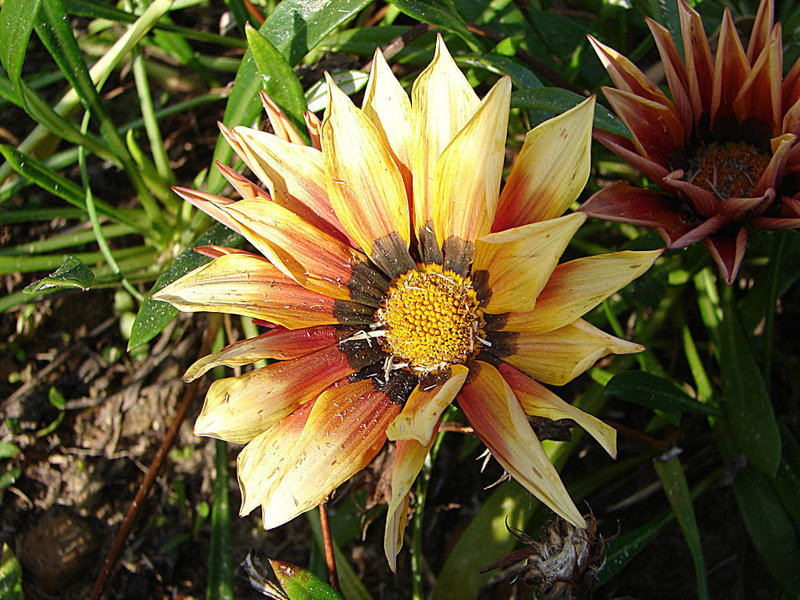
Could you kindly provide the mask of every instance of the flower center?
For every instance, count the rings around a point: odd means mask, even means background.
[[[701,149],[694,157],[689,181],[702,188],[714,193],[719,200],[730,198],[746,198],[752,196],[756,185],[769,163],[770,157],[758,151],[754,146],[741,142],[727,142],[723,144],[715,143]]]
[[[475,292],[472,288],[470,280],[448,271],[444,272],[434,266],[428,266],[428,272],[408,271],[394,282],[377,313],[377,326],[385,331],[385,348],[395,364],[405,364],[412,370],[427,374],[439,372],[454,364],[464,363],[475,351],[482,320]]]

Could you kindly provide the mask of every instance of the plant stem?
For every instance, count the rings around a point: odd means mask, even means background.
[[[319,503],[319,512],[320,522],[323,540],[323,545],[328,573],[329,585],[337,591],[340,591],[334,551],[330,529],[326,507],[326,502]]]

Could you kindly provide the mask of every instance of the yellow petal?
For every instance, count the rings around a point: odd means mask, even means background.
[[[450,376],[442,383],[427,390],[423,390],[420,384],[414,389],[397,418],[392,422],[387,430],[387,437],[391,440],[415,440],[421,444],[426,445],[430,442],[441,414],[450,404],[461,388],[468,374],[468,369],[462,365],[454,365],[451,369]]]
[[[303,139],[280,108],[264,91],[260,91],[259,95],[269,120],[276,135],[286,141],[301,145],[305,145]]]
[[[348,479],[369,463],[386,441],[385,429],[400,410],[400,405],[394,403],[384,394],[375,390],[372,380],[364,380],[359,382],[327,390],[315,402],[300,438],[296,443],[295,460],[283,468],[280,480],[269,489],[262,501],[264,529],[271,529],[318,505],[339,485]],[[261,464],[262,473],[266,474],[279,467],[273,463]]]
[[[441,262],[440,246],[442,240],[436,241],[433,224],[434,214],[433,209],[434,179],[436,167],[440,154],[471,117],[479,104],[479,99],[464,75],[458,68],[449,53],[440,34],[438,34],[433,62],[417,77],[412,89],[412,99],[414,123],[413,154],[413,166],[414,222],[421,248],[427,254],[434,253],[427,262]]]
[[[584,527],[585,523],[580,513],[567,492],[559,476],[534,433],[513,391],[497,370],[490,364],[475,360],[475,371],[459,396],[459,404],[475,432],[506,471],[535,496],[555,512],[577,527]]]
[[[514,392],[523,410],[527,415],[542,417],[553,420],[566,419],[571,419],[588,432],[609,454],[612,458],[616,458],[616,432],[613,428],[591,415],[567,403],[545,387],[515,368],[505,363],[500,363],[498,370]]]
[[[376,127],[385,145],[389,149],[401,172],[407,191],[411,193],[411,168],[413,125],[413,115],[410,101],[405,91],[397,80],[386,62],[380,49],[376,48],[362,107],[364,113]]]
[[[539,125],[528,133],[500,197],[496,220],[492,231],[498,231],[560,216],[579,195],[584,188],[590,171],[590,159],[591,137],[595,100],[594,95],[564,113]]]
[[[484,236],[476,241],[472,275],[473,281],[487,277],[484,286],[490,294],[488,301],[482,299],[485,304],[485,310],[490,313],[519,312],[532,310],[539,295],[556,267],[559,259],[572,237],[585,220],[583,213],[573,213],[563,217],[522,226]]]
[[[335,212],[344,227],[360,246],[384,272],[393,277],[415,266],[408,253],[410,226],[407,194],[400,171],[376,128],[363,112],[354,106],[348,98],[328,76],[329,97],[328,105],[322,126],[321,135],[329,195]]]
[[[571,324],[549,332],[540,334],[530,334],[521,332],[489,334],[489,340],[492,344],[491,352],[534,378],[547,384],[564,385],[591,367],[599,359],[609,354],[628,354],[644,350],[643,346],[620,339],[606,333],[583,320],[579,319]]]
[[[474,250],[472,244],[476,238],[489,233],[495,215],[504,160],[511,87],[510,77],[505,76],[495,84],[468,122],[458,133],[442,153],[436,166],[433,205],[434,224],[438,239],[442,241],[446,268],[463,274],[472,259]],[[466,241],[469,247],[466,251],[458,245],[452,246],[453,237],[457,244]]]
[[[529,333],[545,333],[569,324],[585,314],[601,302],[648,270],[661,253],[661,249],[653,251],[625,251],[582,258],[558,265],[538,298],[534,309],[527,312],[516,312],[509,315],[502,329],[510,331],[523,331]]]

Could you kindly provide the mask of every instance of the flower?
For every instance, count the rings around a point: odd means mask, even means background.
[[[703,239],[728,285],[736,278],[746,248],[748,228],[791,228],[800,226],[800,191],[795,184],[800,165],[800,147],[794,143],[800,131],[800,60],[783,80],[781,24],[773,25],[773,0],[762,0],[746,52],[737,36],[729,7],[725,8],[714,60],[699,14],[683,0],[678,0],[685,65],[668,30],[651,19],[646,20],[660,52],[671,100],[628,59],[590,36],[591,42],[617,88],[603,87],[604,95],[632,133],[632,140],[597,130],[594,137],[662,188],[661,192],[617,182],[604,187],[584,204],[581,210],[591,216],[656,228],[670,248],[681,248]]]
[[[368,464],[389,438],[396,443],[384,547],[393,570],[402,539],[411,486],[435,437],[443,410],[456,398],[473,429],[503,467],[541,501],[576,526],[585,524],[528,422],[527,415],[572,420],[586,429],[614,457],[614,429],[567,403],[532,378],[556,386],[569,382],[605,354],[639,352],[641,346],[608,335],[579,317],[650,267],[659,252],[622,252],[557,263],[585,214],[561,215],[580,193],[588,176],[594,98],[530,131],[501,195],[500,190],[511,87],[509,77],[502,78],[480,101],[439,38],[433,60],[415,82],[411,102],[378,50],[361,110],[328,77],[329,103],[322,123],[307,113],[313,146],[303,146],[286,118],[266,99],[276,135],[242,127],[222,131],[266,191],[224,166],[223,172],[243,199],[238,201],[180,188],[178,194],[242,234],[265,256],[215,246],[200,249],[215,259],[153,295],[187,312],[202,310],[241,314],[275,326],[264,334],[235,344],[190,366],[184,378],[191,381],[216,365],[238,366],[267,358],[280,362],[211,384],[194,433],[247,444],[237,459],[243,516],[261,505],[265,529],[276,527],[319,504],[338,486]]]

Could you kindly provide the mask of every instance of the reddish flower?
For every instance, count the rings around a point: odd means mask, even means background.
[[[685,61],[681,60],[676,45],[666,28],[650,19],[646,19],[661,55],[671,100],[627,58],[589,36],[590,40],[617,88],[602,88],[610,104],[632,133],[632,139],[596,130],[594,137],[659,185],[661,190],[636,188],[620,181],[610,184],[587,201],[580,210],[592,216],[655,228],[671,248],[679,248],[703,239],[728,285],[736,278],[746,247],[748,228],[792,228],[800,226],[800,189],[793,183],[800,168],[800,146],[794,143],[800,131],[800,60],[783,79],[781,24],[773,25],[773,0],[762,0],[746,51],[740,42],[729,9],[725,9],[714,59],[700,17],[684,0],[678,0]]]

